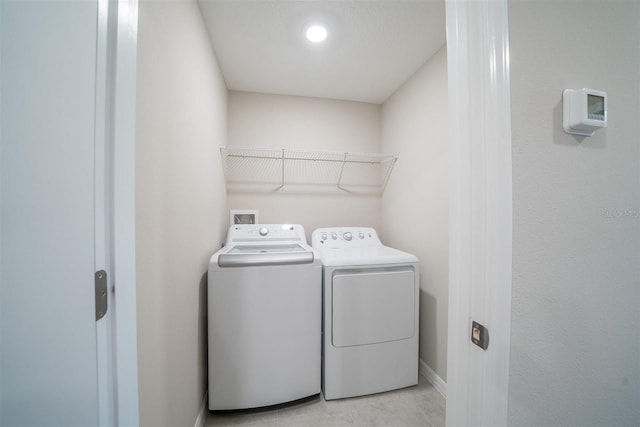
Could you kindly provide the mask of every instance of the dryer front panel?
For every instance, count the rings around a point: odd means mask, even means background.
[[[393,269],[335,270],[332,276],[332,345],[336,347],[347,347],[373,344],[408,339],[415,335],[415,316],[416,282],[415,271],[411,266]]]

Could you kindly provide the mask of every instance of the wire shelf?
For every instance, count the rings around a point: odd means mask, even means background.
[[[221,146],[220,149],[228,190],[265,186],[273,190],[278,190],[290,185],[298,185],[326,187],[330,186],[342,191],[358,193],[383,193],[398,156],[375,153],[344,152],[332,151],[310,151],[241,146]]]

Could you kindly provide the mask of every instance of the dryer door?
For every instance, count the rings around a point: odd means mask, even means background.
[[[332,344],[336,347],[358,346],[407,339],[415,334],[415,320],[416,284],[414,268],[408,266],[396,269],[346,270],[336,270],[332,276]]]

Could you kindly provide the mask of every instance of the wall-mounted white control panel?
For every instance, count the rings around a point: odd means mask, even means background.
[[[570,134],[585,136],[592,136],[598,129],[607,127],[607,92],[584,88],[582,89],[567,89],[563,91],[563,125],[564,131]]]

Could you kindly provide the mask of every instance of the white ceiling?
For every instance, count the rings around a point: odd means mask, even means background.
[[[445,0],[198,0],[227,86],[231,90],[340,99],[381,104],[407,80],[432,55],[445,43]],[[315,45],[305,40],[304,33],[308,25],[319,21],[328,27],[329,35],[324,43]]]

